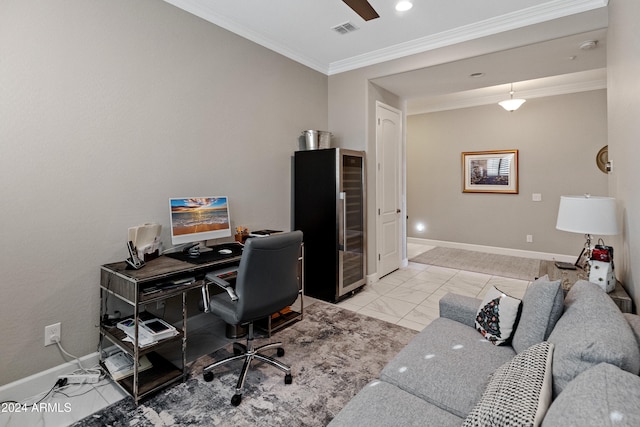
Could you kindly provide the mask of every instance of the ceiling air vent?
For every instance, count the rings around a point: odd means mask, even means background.
[[[334,27],[332,29],[342,35],[358,30],[358,27],[349,22],[348,22],[341,24]]]

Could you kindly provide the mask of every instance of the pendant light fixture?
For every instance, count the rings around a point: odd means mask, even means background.
[[[522,104],[526,102],[526,100],[524,99],[514,99],[513,96],[514,93],[513,88],[513,83],[511,83],[510,96],[511,97],[507,100],[502,101],[498,103],[501,106],[507,111],[512,112],[518,109]]]

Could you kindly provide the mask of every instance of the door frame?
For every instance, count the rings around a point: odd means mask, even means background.
[[[375,208],[376,220],[376,280],[380,280],[380,265],[382,223],[382,216],[377,213],[381,211],[381,182],[380,165],[382,160],[381,149],[381,145],[378,139],[378,123],[380,119],[379,111],[380,107],[399,114],[400,130],[400,140],[398,146],[398,171],[399,175],[397,192],[398,196],[398,201],[401,211],[398,248],[400,253],[400,267],[407,265],[406,254],[406,197],[404,189],[406,188],[405,133],[406,123],[403,111],[377,100],[376,103],[375,126],[376,132],[376,158],[375,171],[376,193],[376,204]]]

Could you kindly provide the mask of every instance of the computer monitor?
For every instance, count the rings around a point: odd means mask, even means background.
[[[220,197],[170,198],[170,224],[172,245],[178,245],[232,236],[228,200],[226,196]]]

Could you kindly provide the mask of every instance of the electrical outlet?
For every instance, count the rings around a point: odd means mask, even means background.
[[[526,242],[529,243],[533,243],[533,235],[526,235]]]
[[[56,336],[58,341],[62,340],[61,339],[61,323],[59,322],[54,324],[46,326],[44,334],[44,346],[48,346],[56,343],[56,341],[52,339]]]

